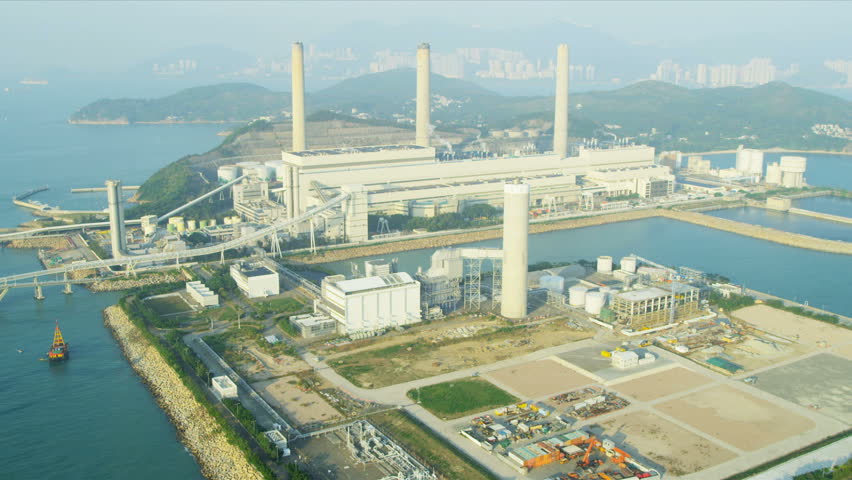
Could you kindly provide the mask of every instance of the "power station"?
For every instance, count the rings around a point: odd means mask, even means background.
[[[105,184],[107,192],[110,229],[110,234],[112,254],[115,259],[124,256],[126,252],[126,236],[122,198],[121,180],[107,180]]]
[[[501,315],[511,319],[518,319],[526,316],[527,312],[528,237],[529,231],[529,209],[530,189],[529,185],[518,183],[504,185],[503,246],[503,285],[501,307]]]

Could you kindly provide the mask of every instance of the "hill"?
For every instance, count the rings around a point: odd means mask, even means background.
[[[845,148],[848,142],[843,139],[815,135],[809,130],[813,124],[838,124],[847,128],[852,126],[852,102],[829,95],[780,83],[773,83],[751,88],[688,89],[661,82],[644,81],[616,90],[571,94],[571,137],[609,139],[613,134],[664,149],[691,151],[734,148],[740,144],[760,148],[816,149],[837,150]],[[72,116],[72,120],[107,121],[126,118],[129,123],[143,121],[163,121],[170,118],[186,121],[237,121],[278,114],[289,109],[289,95],[249,84],[222,84],[185,90],[174,95],[154,100],[100,100],[83,108]],[[488,130],[530,126],[547,129],[552,125],[553,97],[517,97],[503,96],[471,82],[432,75],[433,123],[446,128],[474,127],[486,135]],[[355,111],[374,120],[397,123],[397,117],[414,118],[415,74],[414,69],[401,69],[349,79],[309,95],[307,103],[310,112],[326,110],[348,113]]]
[[[227,83],[186,89],[169,96],[157,99],[102,99],[85,106],[70,116],[69,122],[104,122],[125,121],[129,123],[179,121],[183,122],[210,121],[244,122],[262,116],[274,116],[290,106],[289,94],[277,93],[256,85],[247,83]]]

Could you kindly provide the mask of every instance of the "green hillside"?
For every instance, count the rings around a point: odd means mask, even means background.
[[[102,99],[87,105],[71,115],[70,121],[110,121],[125,119],[130,123],[143,122],[155,122],[171,120],[180,121],[247,121],[258,117],[279,115],[283,109],[289,109],[290,103],[289,94],[277,93],[253,84],[243,83],[230,83],[186,89],[169,96],[157,99]]]

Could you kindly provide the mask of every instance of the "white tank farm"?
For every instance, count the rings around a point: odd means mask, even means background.
[[[595,315],[599,315],[602,309],[606,303],[606,293],[598,291],[586,292],[585,311],[590,314]]]
[[[240,176],[241,170],[239,166],[235,165],[224,165],[219,167],[217,171],[218,179],[219,183],[227,183],[234,180]]]
[[[186,221],[186,225],[187,231],[193,231],[197,230],[197,221],[192,219]]]
[[[539,286],[553,292],[560,293],[564,292],[564,286],[565,280],[563,277],[555,275],[545,275],[539,278]]]
[[[276,174],[274,168],[266,165],[259,164],[246,169],[246,171],[250,173],[250,175],[256,178],[261,181],[269,181],[274,180]]]
[[[599,256],[597,259],[597,272],[602,273],[612,273],[612,256]]]
[[[806,165],[807,161],[805,157],[795,156],[782,156],[780,160],[782,175],[782,185],[787,188],[798,188],[804,186],[804,174],[806,170]]]
[[[766,170],[765,183],[774,185],[781,184],[782,180],[782,172],[780,164],[781,163],[775,162],[768,165]]]
[[[620,270],[630,273],[636,273],[637,265],[637,258],[633,256],[629,256],[627,257],[623,257],[620,262]]]
[[[569,305],[576,307],[581,307],[585,305],[586,301],[586,295],[588,290],[589,289],[581,285],[574,285],[568,289],[569,295]]]

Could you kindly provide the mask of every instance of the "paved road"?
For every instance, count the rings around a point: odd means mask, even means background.
[[[852,458],[852,436],[791,460],[750,478],[748,480],[787,480],[799,475],[819,469],[831,467],[838,464],[841,464]]]

